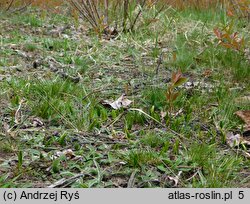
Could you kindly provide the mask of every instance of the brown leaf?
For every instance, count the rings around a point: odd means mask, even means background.
[[[246,125],[246,129],[249,130],[250,128],[250,110],[241,110],[234,113],[244,121]]]
[[[171,100],[173,101],[177,100],[176,99],[179,95],[179,93],[177,92],[173,93],[171,96]]]
[[[213,30],[218,39],[221,39],[221,35],[222,35],[219,29],[218,28],[214,28],[214,30]]]
[[[171,82],[174,84],[181,78],[182,74],[180,70],[178,70],[178,71],[172,74],[172,77]]]
[[[227,16],[231,17],[234,16],[234,13],[232,9],[228,9],[227,12]]]
[[[212,74],[212,70],[210,69],[206,69],[202,74],[202,76],[206,77],[210,77]]]

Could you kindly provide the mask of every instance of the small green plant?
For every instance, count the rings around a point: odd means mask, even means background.
[[[135,168],[139,168],[145,165],[152,165],[160,163],[160,161],[156,152],[150,151],[131,151],[128,156],[127,160],[129,165]]]
[[[36,45],[31,43],[28,43],[24,45],[24,49],[28,51],[33,52],[36,50],[37,50],[37,46]]]
[[[145,116],[137,112],[128,112],[126,115],[125,120],[127,129],[130,130],[132,129],[133,125],[137,124],[142,125],[146,122],[146,120]]]
[[[28,15],[24,17],[24,22],[32,27],[38,27],[42,26],[42,20],[38,17],[35,15]]]
[[[163,147],[167,139],[170,139],[167,137],[165,138],[160,135],[157,134],[153,132],[150,132],[141,139],[142,144],[143,144],[152,148],[158,148]]]
[[[10,153],[14,151],[14,147],[10,144],[12,143],[6,142],[1,142],[0,147],[0,152],[5,153]]]
[[[60,40],[62,39],[55,39],[47,38],[45,39],[44,40],[43,45],[47,50],[52,51],[65,51],[65,52],[70,50],[71,49],[70,42],[70,41],[66,39]]]
[[[18,153],[18,170],[20,171],[22,169],[23,161],[23,153],[24,152],[20,151]]]
[[[145,102],[149,105],[147,106],[151,107],[149,106],[154,107],[155,110],[162,110],[164,107],[166,103],[165,93],[165,89],[161,88],[150,88],[143,91],[143,95],[145,99]]]
[[[59,159],[55,159],[52,164],[52,170],[54,173],[58,173],[60,170],[60,164],[61,160]]]
[[[65,131],[60,137],[58,141],[58,142],[61,146],[65,146],[66,144],[66,138],[68,135]]]
[[[166,97],[168,104],[169,102],[169,108],[171,113],[173,110],[173,104],[175,100],[176,100],[180,93],[174,89],[184,84],[187,80],[187,78],[183,77],[182,73],[179,69],[178,71],[173,73],[172,75],[170,84],[167,89],[166,93]]]

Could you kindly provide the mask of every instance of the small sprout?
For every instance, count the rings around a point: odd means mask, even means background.
[[[169,102],[170,107],[170,111],[172,111],[173,107],[173,103],[179,95],[179,92],[175,91],[175,88],[180,86],[186,82],[187,80],[187,78],[183,77],[183,76],[180,70],[177,71],[179,72],[175,72],[172,74],[171,81],[171,82],[168,88],[167,89],[166,94],[166,98],[167,102]]]
[[[24,152],[20,151],[18,153],[18,169],[20,170],[22,168],[23,160],[23,153]]]
[[[67,134],[65,131],[60,137],[58,141],[61,146],[65,146],[66,144],[66,140]]]
[[[58,173],[60,170],[60,159],[55,159],[52,164],[52,170],[54,173]]]

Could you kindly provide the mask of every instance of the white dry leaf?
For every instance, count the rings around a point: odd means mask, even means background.
[[[160,114],[162,119],[163,119],[167,116],[167,112],[163,111],[161,111]]]
[[[181,109],[174,113],[171,113],[171,116],[176,117],[183,113],[183,109],[181,107]]]
[[[226,141],[229,146],[232,147],[238,146],[241,142],[242,138],[240,135],[241,134],[236,134],[236,135],[231,132],[228,132],[226,135]]]
[[[182,171],[180,171],[179,170],[178,175],[174,176],[176,177],[167,176],[167,180],[171,181],[172,183],[173,181],[173,187],[177,187],[180,179],[180,177],[182,173]]]
[[[63,153],[66,157],[71,158],[75,157],[75,155],[72,149],[66,149],[68,150],[64,150]]]
[[[22,110],[21,112],[22,104],[23,104],[25,100],[23,99],[22,98],[17,109],[15,113],[15,124],[20,124],[22,120]]]
[[[169,48],[162,48],[162,52],[165,53],[169,52]]]
[[[72,158],[76,156],[75,155],[72,149],[67,149],[63,151],[57,151],[54,156],[53,158],[55,159],[59,157],[64,155],[68,158]]]
[[[108,101],[109,100],[105,100],[104,102],[109,105],[114,109],[116,110],[121,108],[125,108],[129,106],[132,102],[131,100],[127,99],[125,94],[122,94],[118,99],[112,102]]]
[[[62,36],[62,38],[66,39],[70,39],[69,35],[65,34],[60,35]]]
[[[177,187],[178,183],[179,182],[177,177],[172,177],[168,176],[167,178],[170,182],[174,182],[172,183],[173,187]]]
[[[57,37],[61,36],[62,33],[68,28],[70,27],[68,26],[59,26],[61,27],[56,27],[48,32],[48,34],[54,36],[52,37]]]

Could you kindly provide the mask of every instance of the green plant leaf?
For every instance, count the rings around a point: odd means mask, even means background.
[[[54,173],[58,173],[60,170],[60,159],[55,159],[52,164],[52,170]]]
[[[175,81],[174,87],[177,87],[185,83],[188,79],[184,77],[179,78],[176,82]]]
[[[23,163],[23,152],[21,151],[19,151],[18,156],[18,168],[21,168]]]

